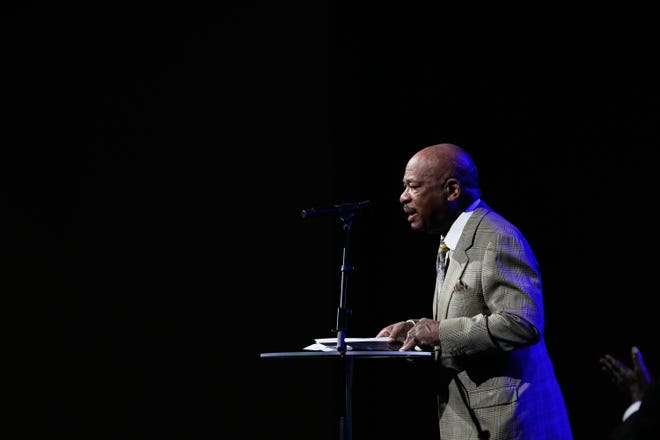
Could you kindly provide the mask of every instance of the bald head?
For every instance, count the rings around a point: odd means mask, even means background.
[[[481,196],[477,169],[475,164],[467,152],[454,144],[442,143],[424,148],[411,157],[406,166],[403,179],[404,189],[399,199],[412,229],[434,234],[446,234],[452,223],[464,209]]]
[[[438,182],[443,182],[450,178],[456,178],[460,183],[463,191],[470,201],[480,197],[479,179],[477,167],[470,155],[463,148],[451,143],[442,143],[426,147],[418,151],[410,160],[415,161],[422,167],[424,174],[428,177],[434,176]]]

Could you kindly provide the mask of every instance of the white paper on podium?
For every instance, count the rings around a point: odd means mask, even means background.
[[[368,338],[345,338],[346,350],[373,351],[385,351],[389,350],[393,351],[397,351],[402,344],[401,342],[397,343],[390,343],[388,337],[372,337]],[[303,350],[320,351],[334,351],[337,347],[337,338],[333,337],[334,338],[319,338],[315,339],[315,343],[303,348]],[[417,346],[415,350],[420,350]]]

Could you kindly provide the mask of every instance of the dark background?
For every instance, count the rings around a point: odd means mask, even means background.
[[[298,350],[319,337],[333,337],[339,301],[341,256],[345,237],[338,217],[301,218],[301,209],[369,199],[373,204],[352,221],[348,259],[359,269],[348,276],[349,336],[374,336],[386,323],[430,314],[436,240],[410,231],[398,203],[405,162],[420,147],[448,140],[466,147],[480,166],[484,200],[519,227],[535,249],[544,278],[547,343],[566,399],[576,439],[603,438],[618,422],[627,403],[600,371],[597,359],[606,351],[628,361],[630,345],[640,345],[652,373],[658,373],[654,213],[659,110],[654,31],[646,22],[648,11],[592,10],[578,16],[574,10],[455,11],[443,6],[252,2],[219,6],[120,1],[102,4],[35,2],[3,7],[1,32],[3,52],[0,254],[2,261],[0,428],[4,438],[39,439],[63,436],[70,439],[337,438],[337,415],[342,395],[339,365],[327,360],[260,359],[259,353]],[[354,438],[437,438],[429,366],[395,360],[363,360],[354,365]]]

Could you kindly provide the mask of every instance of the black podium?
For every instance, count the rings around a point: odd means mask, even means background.
[[[416,351],[408,351],[402,352],[395,350],[349,350],[342,352],[335,350],[328,351],[303,351],[260,353],[261,359],[334,359],[338,361],[340,370],[339,374],[342,399],[338,416],[339,430],[339,436],[340,440],[352,440],[352,396],[353,367],[356,359],[422,359],[426,358],[432,360],[432,352]]]

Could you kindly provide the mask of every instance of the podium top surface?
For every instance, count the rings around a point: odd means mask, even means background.
[[[432,356],[432,352],[422,351],[373,350],[349,350],[344,353],[345,357],[356,358],[423,358]],[[336,350],[328,351],[301,351],[279,352],[261,353],[259,358],[337,358],[343,356]]]

